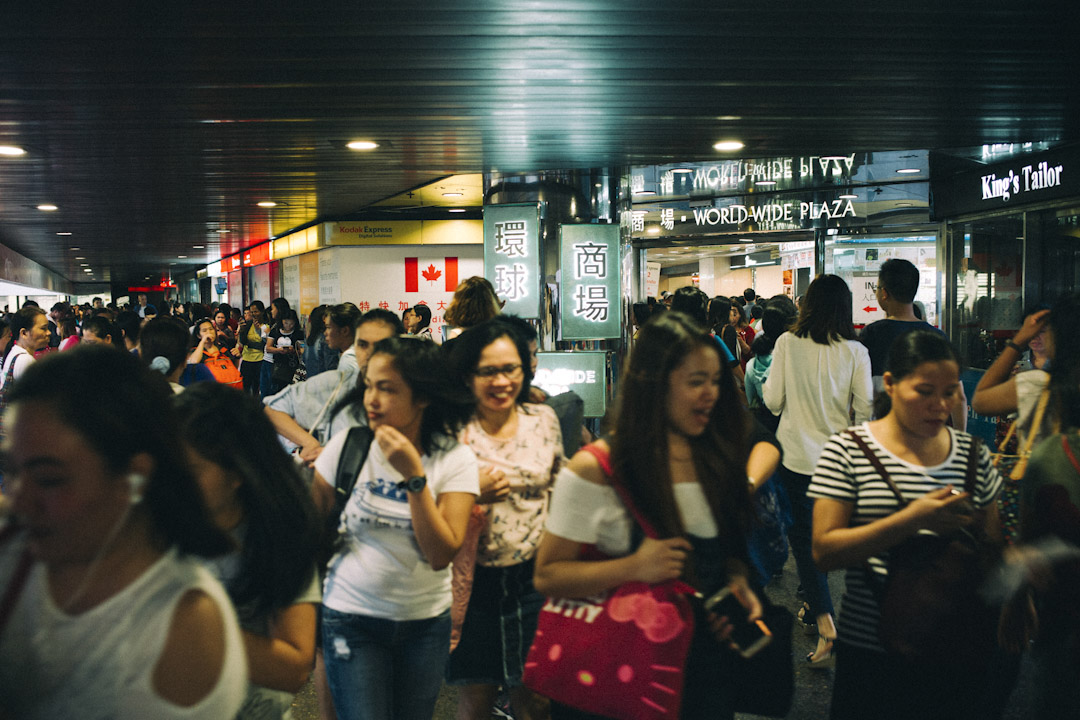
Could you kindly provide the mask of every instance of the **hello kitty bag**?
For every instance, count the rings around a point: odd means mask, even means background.
[[[688,597],[695,589],[680,580],[652,585],[630,581],[601,596],[577,599],[549,598],[539,614],[538,628],[525,663],[524,682],[528,688],[559,703],[591,713],[628,720],[673,720],[679,717],[685,665],[694,630],[693,612]],[[656,532],[631,503],[624,489],[615,481],[607,453],[591,445],[582,448],[597,457],[610,482],[646,536],[656,538]]]

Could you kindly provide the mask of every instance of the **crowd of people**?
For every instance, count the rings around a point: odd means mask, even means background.
[[[634,309],[637,330],[601,437],[582,431],[580,400],[533,389],[538,338],[533,324],[505,314],[491,284],[479,277],[464,280],[444,316],[455,326],[442,343],[432,336],[428,307],[362,312],[352,303],[315,307],[305,324],[283,298],[236,307],[170,304],[54,306],[48,314],[30,303],[9,315],[0,389],[4,464],[0,519],[0,718],[115,717],[288,718],[294,694],[313,678],[323,718],[430,719],[442,684],[458,685],[458,718],[490,718],[493,707],[519,720],[597,717],[528,689],[526,663],[546,599],[601,597],[628,583],[686,582],[705,597],[730,591],[753,623],[771,606],[766,587],[793,554],[804,599],[795,624],[818,638],[806,667],[834,668],[832,718],[990,718],[1001,715],[1024,651],[1035,659],[1037,718],[1075,711],[1080,677],[1080,438],[1080,306],[1075,295],[1032,313],[976,387],[971,408],[987,413],[1019,412],[1020,449],[998,451],[965,433],[966,407],[958,357],[946,337],[913,314],[919,272],[904,260],[883,263],[876,292],[888,317],[855,333],[850,288],[835,274],[816,277],[797,307],[788,296],[710,298],[693,286]],[[956,667],[944,657],[910,656],[889,641],[891,556],[915,538],[966,534],[1000,554],[1012,527],[997,584],[992,640]],[[738,707],[737,619],[694,605],[693,635],[682,671],[681,718],[732,718]],[[840,614],[833,607],[826,574],[846,570]],[[1012,371],[1030,348],[1032,369]],[[1016,458],[1007,481],[1001,458]],[[1019,501],[1002,499],[1011,481]]]

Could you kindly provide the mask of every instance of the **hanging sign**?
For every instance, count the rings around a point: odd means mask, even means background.
[[[499,298],[505,302],[503,312],[529,319],[539,318],[541,309],[541,273],[539,238],[540,208],[539,203],[488,206],[484,208],[484,259],[485,277],[492,283]]]
[[[619,227],[614,225],[582,224],[578,225],[560,225],[561,245],[560,274],[561,337],[568,340],[586,340],[616,338],[621,334],[621,302],[618,254]]]
[[[606,352],[541,352],[537,354],[538,364],[537,370],[531,384],[542,389],[550,395],[557,395],[570,391],[574,392],[584,400],[584,416],[589,417],[602,417],[606,411],[607,395]]]
[[[1054,150],[1041,153],[1020,155],[1008,161],[990,165],[944,178],[932,175],[932,219],[939,220],[967,213],[1003,210],[1016,205],[1072,197],[1080,193],[1080,147],[1075,146],[1062,150]]]

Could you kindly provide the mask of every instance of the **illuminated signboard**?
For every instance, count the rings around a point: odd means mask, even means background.
[[[606,352],[541,352],[537,354],[538,366],[532,385],[540,388],[550,395],[558,395],[572,390],[584,400],[584,416],[589,417],[602,417],[606,411],[607,397]]]
[[[540,261],[539,236],[540,207],[538,203],[488,206],[484,208],[484,260],[485,276],[493,285],[499,298],[505,301],[503,312],[517,315],[523,318],[540,318],[542,275]]]
[[[561,317],[561,335],[564,340],[583,340],[617,338],[621,333],[621,299],[619,277],[619,226],[613,225],[581,224],[583,225],[560,225],[561,243],[560,295]]]
[[[1072,148],[1018,156],[1004,162],[949,176],[932,178],[932,201],[933,219],[943,219],[970,212],[997,211],[1015,205],[1074,197],[1080,193],[1080,148]]]

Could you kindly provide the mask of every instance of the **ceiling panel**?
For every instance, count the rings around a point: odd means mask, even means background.
[[[716,140],[733,136],[746,142],[745,156],[799,155],[870,150],[966,148],[992,142],[1077,140],[1077,50],[1058,5],[1034,3],[645,2],[604,0],[339,3],[261,7],[205,0],[176,3],[37,4],[11,2],[0,14],[0,143],[25,147],[27,156],[0,159],[0,241],[66,276],[82,278],[73,255],[88,256],[96,280],[139,281],[147,274],[183,271],[308,222],[353,214],[389,197],[446,176],[709,160]],[[358,154],[343,147],[352,139],[372,139],[381,147]],[[35,207],[51,201],[61,209],[46,215]],[[269,211],[254,206],[265,198],[281,203]]]

